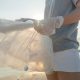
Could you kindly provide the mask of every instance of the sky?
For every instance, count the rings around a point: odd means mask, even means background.
[[[44,15],[44,14],[45,0],[0,0],[0,18],[5,19],[11,19],[12,20],[22,18],[31,18],[38,19],[40,19],[38,20],[43,19]],[[80,23],[79,24],[80,26]]]
[[[0,0],[0,18],[10,19],[23,18],[29,18],[42,19],[44,14],[44,12],[45,0]]]

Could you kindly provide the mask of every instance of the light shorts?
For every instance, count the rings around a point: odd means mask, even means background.
[[[60,51],[60,52],[53,53],[52,62],[50,64],[48,63],[47,66],[45,66],[46,74],[48,74],[54,71],[63,71],[63,72],[80,72],[80,54],[79,54],[79,51],[77,49],[69,49],[70,50]],[[48,66],[49,65],[49,66]],[[50,66],[51,65],[51,66]]]

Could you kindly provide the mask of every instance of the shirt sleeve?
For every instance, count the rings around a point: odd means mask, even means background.
[[[74,5],[76,6],[79,0],[72,0]]]

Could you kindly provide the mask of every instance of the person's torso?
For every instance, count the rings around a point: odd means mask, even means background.
[[[69,24],[71,25],[64,26],[59,29],[57,29],[55,34],[50,36],[52,38],[53,44],[53,49],[55,52],[64,50],[74,48],[78,48],[77,35],[77,27],[78,23],[73,23],[75,24]],[[46,0],[46,5],[47,7],[45,9],[44,18],[46,19],[49,15],[47,14],[50,14],[50,17],[63,16],[65,16],[69,14],[74,10],[75,10],[76,7],[75,6],[72,1],[73,0],[57,0],[53,1],[55,2],[55,5],[52,6],[52,8],[50,7],[53,3],[52,4],[52,0]],[[51,12],[50,13],[50,8],[51,8]]]

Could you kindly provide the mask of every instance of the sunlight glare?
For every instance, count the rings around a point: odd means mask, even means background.
[[[33,19],[42,20],[43,19],[43,15],[39,13],[35,13],[33,17],[32,16]]]

